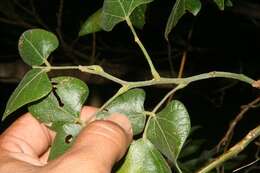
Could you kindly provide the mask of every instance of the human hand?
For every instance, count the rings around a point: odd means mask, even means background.
[[[0,173],[80,173],[110,173],[113,166],[125,153],[132,139],[132,132],[131,125],[127,117],[119,114],[113,114],[106,120],[101,120],[97,121],[91,116],[96,112],[96,108],[90,107],[84,107],[81,112],[81,118],[84,122],[89,123],[86,128],[82,130],[76,139],[72,147],[63,155],[53,161],[47,162],[50,148],[51,145],[55,136],[54,132],[50,130],[44,125],[38,122],[31,114],[27,113],[14,122],[0,137]]]

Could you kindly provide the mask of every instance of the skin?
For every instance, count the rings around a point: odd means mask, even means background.
[[[130,122],[126,116],[116,113],[110,116],[108,119],[100,121],[95,120],[92,115],[96,112],[96,108],[90,107],[84,107],[81,112],[81,118],[87,125],[78,136],[73,145],[66,153],[55,160],[48,162],[47,161],[49,150],[55,136],[55,133],[39,122],[30,114],[28,113],[22,116],[11,125],[4,133],[0,135],[0,173],[72,173],[110,173],[113,166],[116,162],[122,158],[132,140],[132,130]]]

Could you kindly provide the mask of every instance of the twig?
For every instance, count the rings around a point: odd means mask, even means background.
[[[131,30],[132,33],[134,37],[135,42],[136,42],[142,51],[148,63],[152,74],[154,79],[157,80],[161,79],[160,78],[160,75],[159,74],[155,68],[152,61],[150,56],[142,43],[137,35],[135,30],[130,20],[130,18],[126,18],[126,22]]]
[[[260,102],[260,96],[259,96],[251,102],[244,106],[243,107],[242,109],[233,121],[230,123],[229,128],[225,135],[221,140],[217,146],[217,147],[219,151],[220,147],[224,145],[224,146],[228,147],[228,144],[231,139],[232,139],[233,133],[234,130],[238,122],[242,119],[246,112],[250,110],[252,108],[257,104]]]
[[[260,125],[254,129],[249,132],[241,141],[236,144],[225,153],[220,156],[217,158],[212,162],[202,168],[198,171],[195,173],[207,173],[213,169],[219,166],[225,162],[226,161],[236,156],[248,146],[248,144],[249,144],[259,136],[260,136]]]

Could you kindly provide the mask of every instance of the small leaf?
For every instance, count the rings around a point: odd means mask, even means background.
[[[132,89],[118,97],[105,108],[106,111],[103,111],[97,114],[97,118],[99,119],[104,118],[108,116],[112,113],[118,112],[119,113],[125,114],[130,120],[132,124],[133,129],[133,133],[136,134],[140,133],[143,129],[145,124],[145,120],[144,107],[145,94],[144,90],[140,89]]]
[[[86,84],[80,80],[72,77],[59,77],[52,79],[53,85],[54,83],[54,88],[52,92],[45,98],[30,106],[29,105],[29,110],[35,117],[41,121],[46,123],[50,123],[58,121],[67,122],[73,122],[79,118],[80,112],[83,105],[89,93],[88,88]]]
[[[125,20],[130,17],[130,16],[135,9],[141,5],[149,3],[153,1],[154,0],[105,0],[103,6],[102,10],[103,8],[101,19],[101,27],[106,31],[111,31],[114,27],[117,24]]]
[[[79,36],[83,36],[88,34],[97,32],[102,30],[101,25],[100,27],[100,23],[101,17],[102,9],[100,9],[97,11],[88,18],[84,23],[81,28],[80,33],[79,31]]]
[[[145,5],[141,5],[134,10],[130,17],[130,19],[132,23],[136,28],[141,29],[142,29],[145,23],[145,13],[147,8],[147,4],[143,4]]]
[[[51,83],[45,71],[44,70],[36,69],[32,69],[26,74],[20,83],[12,94],[7,103],[7,105],[4,113],[3,118],[4,119],[19,108],[27,104],[40,99],[47,95],[51,90],[52,88]]]
[[[156,116],[152,117],[148,125],[147,134],[147,138],[155,145],[157,149],[161,152],[170,160],[175,164],[177,169],[180,170],[177,164],[177,159],[182,148],[189,134],[190,128],[190,121],[188,113],[186,109],[182,103],[176,100],[174,100],[169,104],[160,112]]]
[[[233,2],[230,0],[226,0],[225,2],[225,6],[228,7],[232,7],[233,6]]]
[[[122,166],[117,172],[118,173],[171,173],[171,170],[167,163],[163,157],[160,153],[153,145],[149,140],[145,139],[140,139],[137,141],[132,142],[125,161]]]
[[[70,148],[74,141],[74,140],[82,128],[79,124],[68,123],[60,122],[55,122],[52,127],[52,128],[57,134],[52,145],[49,157],[49,161],[50,160],[56,159],[59,156],[63,154]]]
[[[214,0],[215,4],[216,3],[220,10],[224,10],[225,6],[225,0]]]
[[[59,43],[57,38],[53,33],[40,29],[32,29],[24,32],[20,37],[18,46],[19,52],[24,62],[31,66],[36,65],[42,65],[45,61],[46,63],[47,59],[52,52],[57,48]]]
[[[186,12],[186,10],[190,12],[194,15],[197,15],[201,8],[201,4],[200,0],[176,0],[176,1],[173,7],[170,15],[168,19],[164,35],[166,40],[168,40],[168,36],[169,34],[176,25],[180,19]]]

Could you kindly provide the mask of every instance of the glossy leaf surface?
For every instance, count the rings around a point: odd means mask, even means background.
[[[127,155],[125,161],[122,166],[117,172],[118,173],[171,173],[171,170],[167,163],[164,159],[160,152],[156,149],[150,141],[146,139],[139,139],[138,141],[134,141],[131,145]]]
[[[78,79],[71,77],[59,77],[52,79],[53,87],[53,91],[45,98],[30,106],[29,111],[38,119],[43,122],[48,123],[60,121],[65,122],[73,122],[79,117],[81,109],[89,93],[87,85],[82,81]]]
[[[24,62],[31,66],[34,65],[41,65],[46,61],[49,56],[58,46],[58,40],[56,36],[52,33],[45,30],[39,29],[32,29],[24,32],[20,37],[18,46],[19,52]]]
[[[103,6],[103,8],[101,20],[101,27],[106,31],[111,31],[114,27],[117,24],[125,20],[130,17],[130,16],[135,9],[141,5],[149,3],[153,1],[154,0],[105,0]]]
[[[51,90],[52,88],[51,83],[45,71],[40,69],[32,69],[26,74],[15,90],[12,94],[7,103],[7,104],[3,117],[3,119],[7,117],[7,116],[15,111],[21,107],[27,104],[40,99],[47,95]]]
[[[79,36],[83,36],[91,33],[97,32],[102,30],[101,25],[100,27],[100,23],[101,17],[102,9],[100,9],[97,11],[88,18],[84,23],[81,28],[80,33],[79,31]]]
[[[77,124],[60,122],[57,122],[53,124],[52,128],[57,134],[52,145],[49,157],[49,160],[52,160],[56,158],[61,155],[70,148],[74,141],[74,140],[80,131],[82,127],[81,126]]]
[[[189,134],[190,130],[190,121],[188,113],[184,105],[180,102],[176,100],[174,100],[165,107],[164,109],[151,119],[148,125],[147,134],[147,138],[155,145],[157,149],[161,152],[169,159],[173,162],[174,162],[177,168],[178,168],[177,161],[177,159],[182,148]]]
[[[200,0],[176,0],[176,1],[173,7],[170,15],[168,19],[164,35],[166,40],[168,40],[168,36],[169,34],[176,25],[181,18],[186,12],[186,10],[190,12],[194,15],[197,15],[201,8],[201,4]]]
[[[124,114],[129,118],[132,124],[133,129],[133,133],[136,134],[140,133],[143,129],[145,124],[145,119],[144,108],[145,92],[141,89],[132,89],[118,97],[105,108],[105,111],[103,111],[97,114],[97,118],[100,119],[104,118],[108,116],[112,113],[116,112]]]

